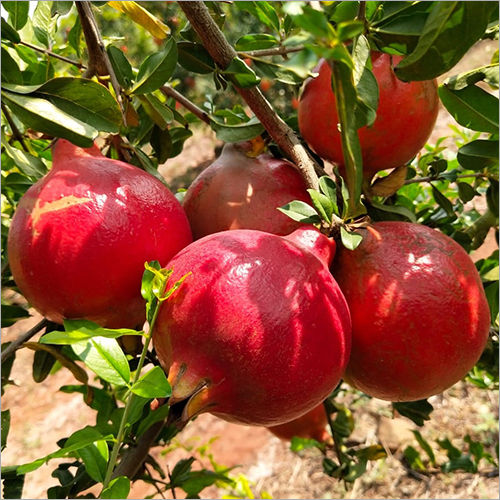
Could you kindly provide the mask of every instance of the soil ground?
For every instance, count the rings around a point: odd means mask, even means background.
[[[196,450],[208,443],[209,452],[218,464],[236,468],[231,472],[236,479],[240,473],[249,479],[254,496],[258,498],[268,494],[275,498],[498,498],[498,470],[486,463],[481,464],[479,474],[433,472],[429,475],[409,471],[403,459],[403,451],[408,444],[419,448],[411,430],[418,429],[431,444],[441,464],[446,458],[434,440],[447,436],[459,449],[466,449],[463,439],[468,433],[474,440],[480,440],[494,456],[493,448],[498,445],[498,395],[496,391],[481,390],[460,382],[448,391],[430,399],[435,409],[429,422],[422,429],[401,416],[392,417],[389,403],[367,398],[355,408],[356,428],[352,438],[368,445],[380,441],[388,452],[388,458],[368,464],[367,472],[348,489],[341,483],[323,474],[321,465],[322,455],[311,449],[296,455],[289,450],[289,444],[281,441],[262,428],[240,426],[228,423],[209,415],[201,415],[181,433],[168,450],[154,449],[152,453],[164,469],[173,467],[179,458],[195,455],[201,464],[208,465],[208,457]],[[38,385],[31,378],[32,350],[20,349],[11,376],[17,386],[8,386],[2,400],[2,409],[11,409],[11,426],[7,447],[2,455],[3,465],[25,463],[57,449],[56,442],[84,425],[92,425],[95,420],[94,412],[84,405],[81,396],[59,392],[59,386],[75,383],[70,372],[61,370]],[[219,145],[212,132],[203,129],[188,140],[182,154],[161,166],[161,172],[170,183],[173,191],[181,187],[187,187],[197,174],[215,157],[214,148]],[[47,488],[59,483],[50,474],[54,466],[50,463],[27,476],[23,498],[46,498]],[[497,43],[483,43],[472,50],[460,68],[454,68],[453,73],[484,64],[489,59]],[[33,316],[3,331],[2,342],[12,340],[38,322],[40,318],[33,310]],[[227,494],[248,498],[242,491],[211,487],[202,492],[202,498],[219,498]],[[450,116],[442,109],[431,141],[449,133]],[[129,498],[143,498],[149,495],[160,496],[151,485],[137,481]],[[497,245],[491,233],[483,246],[474,255],[475,260],[488,255]],[[171,492],[164,495],[171,498]]]

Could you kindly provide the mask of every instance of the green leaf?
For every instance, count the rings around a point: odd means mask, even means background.
[[[2,91],[2,97],[5,103],[18,118],[28,127],[43,133],[56,137],[64,138],[81,147],[91,147],[95,138],[97,137],[98,132],[95,128],[63,111],[46,99]]]
[[[327,196],[332,203],[334,207],[334,213],[338,215],[339,214],[337,204],[337,187],[334,180],[328,176],[323,176],[319,178],[319,187],[321,192],[326,196]]]
[[[490,140],[478,139],[466,144],[459,149],[457,155],[457,159],[460,165],[465,169],[477,171],[492,167],[498,167],[499,159],[499,140]]]
[[[437,77],[452,68],[463,56],[467,51],[483,34],[488,24],[490,15],[493,5],[489,2],[450,1],[452,2],[435,2],[425,23],[423,31],[413,52],[399,63],[395,70],[397,77],[405,81],[416,80],[427,80]]]
[[[318,38],[333,41],[336,37],[333,27],[329,24],[328,19],[325,13],[315,9],[303,3],[295,2],[290,2],[284,5],[284,11],[291,16],[295,25]]]
[[[38,180],[46,174],[48,169],[44,162],[39,158],[19,149],[13,147],[2,137],[2,145],[5,149],[6,154],[13,159],[17,167],[25,174],[34,180]]]
[[[153,94],[148,94],[144,95],[139,95],[138,97],[144,109],[148,115],[158,127],[162,130],[166,130],[168,126],[173,120],[173,114],[171,110],[164,104]]]
[[[9,20],[14,29],[18,31],[22,29],[28,21],[29,7],[29,1],[2,1],[2,6],[9,14]]]
[[[263,126],[255,116],[249,121],[235,125],[230,125],[222,122],[211,116],[211,127],[215,130],[217,139],[218,139],[224,142],[237,142],[249,140],[254,138],[261,134],[264,130]]]
[[[20,37],[16,30],[2,17],[1,20],[1,31],[2,39],[10,41],[13,43],[19,43],[20,41]],[[4,76],[3,73],[2,71],[2,75]]]
[[[172,151],[172,145],[171,136],[168,129],[162,130],[159,126],[155,125],[151,133],[150,143],[153,148],[154,154],[157,159],[159,164],[163,163],[169,158]]]
[[[48,333],[41,337],[40,342],[45,344],[68,345],[85,341],[94,337],[103,337],[112,339],[120,337],[124,335],[141,335],[144,333],[135,330],[127,329],[109,329],[101,327],[95,323],[87,320],[64,320],[65,331],[53,331]]]
[[[90,369],[103,379],[109,382],[119,386],[127,385],[130,381],[130,371],[127,359],[116,340],[112,338],[100,337],[94,337],[89,340],[72,344],[72,348],[75,353],[85,364]]]
[[[80,18],[76,17],[74,24],[68,34],[68,42],[70,46],[74,49],[78,57],[80,57],[81,50],[80,48],[80,44],[82,32],[82,28]]]
[[[343,246],[350,250],[355,250],[359,245],[363,239],[361,235],[347,230],[341,226],[340,231],[341,239]]]
[[[154,411],[150,411],[148,415],[141,422],[137,430],[137,436],[141,435],[150,427],[155,423],[161,421],[165,420],[168,415],[170,408],[168,404],[164,404]]]
[[[359,35],[364,32],[364,25],[363,21],[357,20],[350,20],[339,23],[336,27],[338,39],[343,42],[353,39]]]
[[[168,40],[163,49],[147,57],[141,65],[137,77],[137,82],[130,92],[135,95],[150,93],[156,90],[166,83],[172,75],[176,66],[178,56],[176,42],[172,38]]]
[[[6,83],[10,83],[19,84],[23,83],[23,77],[20,69],[17,63],[7,50],[2,45],[1,50],[1,64],[2,84]]]
[[[50,372],[56,362],[56,358],[50,352],[41,350],[39,351],[35,351],[33,362],[32,372],[33,380],[37,383],[39,383],[46,379]]]
[[[299,200],[295,200],[276,209],[280,211],[289,217],[296,221],[309,224],[319,224],[321,221],[320,217],[314,208],[302,201]]]
[[[290,85],[298,85],[302,84],[304,77],[292,68],[279,64],[267,61],[261,61],[255,60],[254,64],[259,73],[273,81],[278,81]]]
[[[424,451],[425,451],[429,458],[433,466],[436,466],[436,462],[435,455],[430,445],[429,444],[423,437],[418,430],[414,430],[412,431],[417,441]]]
[[[412,446],[407,446],[404,451],[403,454],[409,465],[412,469],[422,471],[422,472],[426,470],[426,468],[421,459],[419,452]]]
[[[498,298],[499,294],[499,282],[497,281],[487,285],[484,288],[490,311],[491,321],[492,325],[496,323],[499,312],[499,302]]]
[[[4,328],[12,325],[21,319],[26,318],[30,316],[29,312],[21,306],[6,304],[1,304],[1,327]]]
[[[95,427],[87,426],[75,432],[67,439],[62,449],[60,449],[43,457],[26,464],[17,467],[18,474],[23,474],[34,471],[50,460],[56,458],[61,458],[67,456],[71,453],[75,452],[97,441],[103,440],[110,441],[115,438],[111,435],[103,436]]]
[[[480,88],[475,85],[468,86],[460,90],[451,90],[445,85],[441,85],[438,90],[440,98],[443,104],[450,113],[459,124],[471,129],[483,132],[498,133],[499,121],[498,98]]]
[[[249,34],[239,38],[235,45],[235,49],[238,51],[248,51],[259,50],[268,48],[273,47],[279,44],[279,40],[273,35],[265,33],[259,33],[255,34]]]
[[[38,41],[48,48],[51,40],[51,36],[55,25],[55,18],[53,19],[51,15],[51,2],[47,1],[40,2],[37,2],[32,18],[33,31]]]
[[[89,476],[97,482],[104,482],[109,456],[109,451],[107,442],[103,440],[99,440],[77,451],[79,456],[85,464],[85,469]]]
[[[103,490],[98,498],[105,499],[125,499],[128,497],[130,490],[130,480],[125,476],[119,476],[114,479],[110,482],[108,487]]]
[[[444,82],[447,87],[452,90],[460,90],[466,87],[474,84],[480,81],[484,81],[494,88],[498,88],[499,82],[499,64],[491,64],[486,66],[481,67],[450,77]]]
[[[19,475],[17,472],[17,466],[2,466],[1,470],[2,484],[2,494],[3,492],[2,498],[11,499],[18,499],[22,498],[22,492],[24,485],[25,475]]]
[[[371,200],[369,214],[376,220],[402,220],[406,219],[412,222],[416,223],[416,216],[411,210],[404,206],[400,205],[388,205],[376,202],[373,200]],[[372,208],[376,210],[374,215]]]
[[[457,185],[460,199],[465,203],[466,203],[473,199],[478,194],[477,192],[471,185],[464,182],[458,182]]]
[[[332,202],[329,197],[313,189],[307,189],[314,207],[322,219],[328,223],[332,223],[331,222],[334,206]]]
[[[188,71],[200,74],[207,74],[215,71],[216,67],[215,63],[203,45],[197,43],[187,42],[177,42],[178,57],[178,61],[180,65]]]
[[[430,420],[430,414],[434,409],[432,405],[425,399],[411,402],[393,402],[392,405],[395,410],[400,414],[408,418],[412,421],[419,426],[423,426],[425,421]]]
[[[63,16],[67,14],[71,9],[73,5],[73,1],[53,1],[52,4],[51,12],[51,16],[54,17],[55,15],[59,15]]]
[[[306,438],[302,438],[297,436],[293,436],[291,440],[290,446],[290,450],[296,453],[305,449],[316,448],[320,449],[324,449],[325,445],[314,439]]]
[[[243,88],[247,88],[256,86],[260,81],[260,79],[250,67],[246,65],[244,61],[238,57],[234,57],[228,67],[221,73],[226,75],[230,75],[232,79],[238,87]]]
[[[162,368],[158,366],[156,366],[143,375],[139,379],[130,389],[133,393],[144,398],[166,398],[170,396],[172,391],[166,376]]]
[[[124,89],[128,89],[132,85],[133,79],[133,73],[132,68],[128,60],[123,52],[118,48],[112,45],[108,45],[107,49],[107,53],[116,76],[119,83]]]
[[[280,20],[274,7],[269,2],[263,1],[238,1],[233,5],[238,9],[250,12],[255,17],[261,22],[278,33],[280,29]]]
[[[434,199],[439,206],[445,210],[449,217],[450,216],[455,216],[454,212],[453,205],[448,198],[444,195],[432,184],[431,185],[432,191]]]
[[[10,411],[11,410],[7,409],[1,411],[1,450],[3,451],[6,445],[10,427]]]

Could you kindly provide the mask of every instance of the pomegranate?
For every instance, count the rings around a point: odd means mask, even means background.
[[[298,418],[289,422],[275,426],[268,427],[269,431],[282,440],[290,440],[295,436],[308,439],[314,439],[320,442],[327,442],[331,441],[331,437],[326,428],[328,422],[324,406],[320,404],[305,414]]]
[[[135,327],[145,321],[144,302],[140,295],[140,287],[145,261],[157,260],[164,264],[176,253],[192,241],[188,221],[178,201],[162,183],[149,174],[129,164],[104,157],[96,146],[85,149],[76,146],[65,140],[58,140],[53,151],[53,165],[51,171],[28,190],[19,203],[10,228],[8,242],[9,263],[16,283],[30,304],[50,320],[60,322],[65,318],[85,318],[109,327]]]
[[[403,82],[396,77],[392,67],[401,60],[401,56],[392,56],[374,51],[372,55],[373,73],[379,85],[379,102],[376,119],[372,126],[359,128],[358,132],[361,147],[364,175],[372,177],[377,171],[397,167],[405,164],[411,160],[425,144],[433,129],[437,116],[439,103],[436,80],[427,81]],[[340,133],[338,127],[338,117],[334,93],[331,87],[331,70],[327,60],[321,60],[315,70],[319,74],[316,78],[307,80],[300,99],[298,113],[299,129],[304,139],[319,156],[343,166],[343,159]]]
[[[291,163],[284,160],[276,159],[266,153],[253,158],[247,155],[252,145],[248,142],[225,145],[219,158],[214,162],[197,177],[186,192],[183,205],[191,225],[194,240],[222,230],[235,229],[254,229],[281,235],[289,234],[301,225],[276,209],[295,199],[311,202],[305,184],[300,174]]]
[[[177,254],[168,265],[174,269],[172,281],[192,272],[172,297],[164,303],[157,320],[153,341],[160,362],[169,375],[173,390],[172,403],[187,399],[184,411],[185,420],[196,414],[207,411],[227,420],[251,425],[272,426],[297,418],[324,400],[336,386],[343,374],[350,351],[350,315],[343,296],[328,268],[335,249],[335,243],[310,226],[304,226],[288,236],[282,237],[255,230],[223,231],[197,240]]]
[[[364,231],[362,242],[355,251],[340,249],[333,269],[333,273],[346,297],[352,317],[352,352],[345,379],[353,386],[374,397],[392,401],[409,401],[422,399],[444,391],[465,376],[479,358],[487,342],[490,319],[488,306],[478,272],[466,252],[448,236],[422,225],[403,222],[378,222]]]

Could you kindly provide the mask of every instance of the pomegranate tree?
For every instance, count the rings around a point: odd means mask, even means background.
[[[156,178],[132,165],[104,157],[95,145],[91,148],[80,148],[65,140],[58,140],[53,150],[53,165],[51,171],[28,190],[19,203],[9,231],[8,247],[9,263],[17,285],[30,304],[52,321],[61,322],[65,318],[85,318],[110,327],[135,327],[145,320],[144,301],[138,293],[145,261],[158,260],[164,265],[181,249],[191,242],[190,228],[185,214],[173,194]]]
[[[311,227],[303,227],[285,238],[255,230],[239,230],[219,232],[196,241],[177,254],[167,265],[174,269],[173,280],[191,272],[177,292],[163,306],[159,314],[153,338],[155,349],[173,387],[172,402],[188,399],[184,412],[185,419],[204,411],[208,411],[226,420],[248,424],[270,426],[289,421],[307,412],[326,398],[339,382],[348,360],[350,347],[350,316],[343,296],[328,268],[335,249],[335,243]]]
[[[358,132],[362,155],[364,176],[373,176],[377,171],[397,167],[405,164],[411,160],[425,144],[433,129],[439,106],[436,80],[405,82],[398,79],[392,68],[401,60],[401,56],[392,56],[378,52],[373,52],[371,57],[374,75],[379,86],[379,101],[376,120],[371,126],[362,127]],[[337,109],[331,81],[332,75],[329,63],[322,59],[315,70],[319,76],[307,80],[303,89],[298,110],[298,116],[300,132],[305,140],[319,156],[343,166],[343,157]]]
[[[333,272],[347,300],[351,314],[353,329],[352,351],[345,378],[353,386],[372,396],[392,401],[411,401],[425,398],[443,391],[462,379],[478,360],[487,342],[490,320],[490,315],[481,280],[473,263],[465,251],[449,237],[423,225],[401,222],[377,222],[363,231],[363,241],[355,251],[340,250],[333,266]]]

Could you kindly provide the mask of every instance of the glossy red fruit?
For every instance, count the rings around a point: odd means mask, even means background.
[[[311,227],[303,227],[285,238],[256,230],[239,230],[219,232],[196,241],[176,255],[168,265],[174,269],[172,281],[192,272],[173,296],[163,305],[158,317],[153,338],[155,349],[173,387],[172,402],[188,399],[184,412],[184,419],[207,411],[227,420],[251,425],[272,426],[289,421],[303,414],[324,400],[339,382],[348,360],[350,345],[350,317],[344,298],[328,269],[335,247],[334,242]]]
[[[372,55],[373,73],[379,85],[379,103],[376,120],[372,126],[359,129],[358,133],[361,146],[364,172],[365,176],[372,175],[380,170],[397,167],[405,164],[413,158],[425,144],[433,129],[437,116],[439,104],[436,80],[427,81],[403,82],[397,78],[392,68],[400,61],[402,57],[375,52]],[[301,96],[298,112],[299,129],[304,139],[318,155],[343,166],[343,158],[335,97],[331,87],[331,70],[327,60],[321,60],[315,71],[320,74],[315,78],[307,80]]]
[[[328,422],[324,406],[320,404],[302,416],[289,422],[275,426],[268,427],[269,431],[282,440],[291,440],[294,436],[307,439],[314,439],[320,442],[326,442],[332,439],[326,428]]]
[[[220,231],[232,229],[254,229],[281,235],[289,234],[301,225],[276,209],[295,199],[310,202],[305,183],[296,168],[289,162],[264,154],[252,158],[246,154],[251,146],[250,142],[237,144],[226,144],[221,155],[195,179],[187,191],[183,202],[183,206],[190,222],[194,239]]]
[[[164,265],[176,253],[192,241],[188,221],[178,201],[162,183],[149,174],[129,164],[104,157],[96,146],[86,149],[75,146],[65,140],[58,140],[53,151],[53,165],[51,171],[28,190],[21,200],[13,218],[9,233],[8,248],[10,267],[17,285],[30,304],[52,321],[62,322],[63,318],[85,318],[110,327],[135,327],[145,320],[144,303],[140,295],[140,287],[145,261],[158,260]]]
[[[352,317],[353,331],[351,356],[345,378],[350,384],[372,396],[391,401],[409,401],[423,399],[443,391],[464,377],[478,360],[487,342],[490,319],[488,306],[478,272],[466,252],[448,236],[422,225],[402,222],[378,222],[363,232],[364,239],[356,251],[342,250],[338,252],[333,272],[348,302]]]

